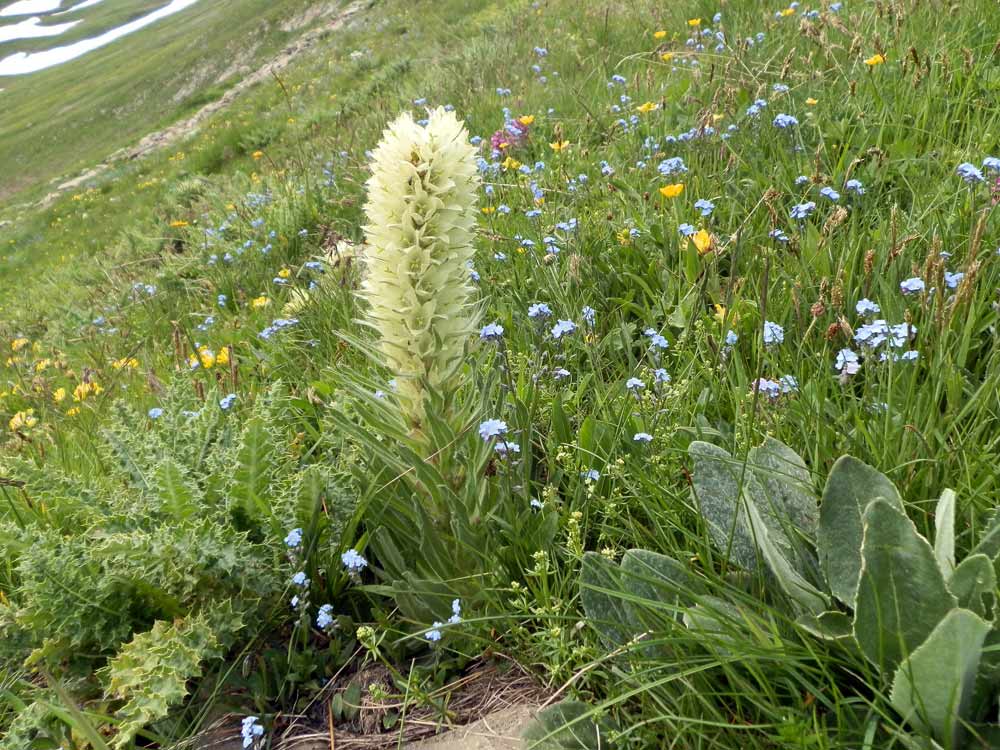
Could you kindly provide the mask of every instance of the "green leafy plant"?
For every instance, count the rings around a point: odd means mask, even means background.
[[[100,701],[116,729],[111,746],[128,748],[134,736],[181,707],[206,672],[238,644],[250,642],[272,625],[273,608],[290,611],[281,598],[287,568],[285,536],[290,528],[303,527],[311,549],[301,562],[315,581],[313,595],[333,602],[344,586],[339,557],[354,509],[353,499],[338,490],[340,470],[334,462],[299,462],[287,444],[296,417],[283,386],[277,383],[252,406],[244,422],[234,420],[211,400],[199,405],[182,392],[165,393],[163,415],[147,429],[134,429],[146,420],[122,403],[115,407],[117,420],[101,432],[95,444],[105,471],[58,470],[21,459],[5,459],[3,473],[25,483],[10,518],[0,525],[0,551],[11,564],[16,587],[0,606],[3,660],[50,672],[65,684],[74,702]],[[68,716],[59,701],[43,695],[25,702],[25,719],[17,724],[15,738],[52,734]]]
[[[762,576],[776,606],[783,608],[799,637],[818,637],[829,644],[860,654],[873,675],[875,691],[887,690],[890,706],[930,744],[947,748],[964,747],[969,730],[990,721],[989,708],[997,700],[996,657],[988,644],[1000,641],[996,620],[996,573],[1000,514],[994,516],[978,544],[959,562],[955,550],[955,492],[945,489],[936,505],[934,544],[920,534],[906,514],[901,496],[887,476],[849,455],[834,463],[819,503],[803,460],[788,447],[769,437],[741,462],[716,445],[695,441],[688,450],[694,464],[693,493],[711,541],[726,563],[737,567],[737,574]],[[629,550],[618,565],[594,552],[586,554],[581,571],[581,600],[589,619],[609,647],[636,645],[654,658],[656,651],[641,642],[662,625],[664,612],[673,611],[687,629],[715,637],[722,650],[740,645],[732,630],[779,633],[767,614],[744,601],[721,598],[692,567],[669,557],[642,550]]]

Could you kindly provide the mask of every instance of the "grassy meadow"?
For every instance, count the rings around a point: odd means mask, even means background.
[[[215,2],[200,2],[118,42],[65,64],[24,76],[0,77],[0,199],[7,204],[29,203],[51,191],[60,179],[92,166],[147,134],[220,97],[224,91],[301,35],[304,29],[323,20],[302,15],[319,4],[298,0],[267,2],[260,0],[223,0]],[[79,24],[58,36],[0,42],[0,59],[16,52],[37,52],[95,37],[166,6],[164,1],[130,0],[103,3],[55,18],[46,17],[48,23],[80,20]],[[337,7],[331,1],[324,9]]]
[[[459,0],[371,2],[270,83],[254,87],[178,146],[121,164],[42,210],[27,203],[46,180],[85,166],[192,107],[219,84],[211,74],[178,101],[175,95],[203,66],[199,38],[221,70],[252,35],[252,68],[301,31],[279,32],[280,20],[310,3],[201,3],[132,43],[6,86],[0,118],[0,289],[0,417],[0,749],[171,747],[213,731],[260,749],[335,726],[339,743],[380,732],[389,748],[437,723],[462,717],[448,685],[482,664],[530,672],[552,700],[524,742],[528,748],[816,749],[996,747],[1000,671],[996,558],[1000,554],[997,324],[1000,314],[1000,30],[996,2],[681,3]],[[446,323],[471,332],[447,379],[429,386],[416,423],[403,379],[380,349],[365,270],[381,249],[366,239],[366,180],[385,128],[404,111],[431,124],[452,111],[467,127],[477,176],[473,260],[459,274],[474,300]],[[109,111],[128,110],[109,130]]]

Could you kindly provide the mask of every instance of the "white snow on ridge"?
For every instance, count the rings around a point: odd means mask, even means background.
[[[23,21],[12,24],[0,25],[0,43],[12,40],[56,36],[75,26],[80,21],[74,21],[62,24],[47,26],[41,25],[42,18],[35,16]]]
[[[199,0],[172,0],[166,6],[133,21],[94,37],[52,49],[31,53],[15,53],[0,60],[0,76],[15,76],[36,72],[78,58],[87,53],[104,46],[195,4]]]
[[[10,16],[44,14],[59,9],[62,0],[19,0],[0,10],[0,17]]]

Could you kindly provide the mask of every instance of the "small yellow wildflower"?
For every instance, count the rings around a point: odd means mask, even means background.
[[[73,407],[68,410],[67,409],[66,415],[70,417],[77,416],[80,412],[80,411],[79,407]]]
[[[660,55],[661,60],[665,62],[671,62],[674,57],[674,52],[665,52]]]
[[[789,7],[780,11],[781,16],[786,17],[793,15],[795,12],[794,8]]]
[[[134,357],[127,357],[114,361],[112,364],[113,369],[117,370],[128,369],[137,369],[141,363]]]
[[[700,255],[703,255],[709,252],[713,249],[714,239],[710,233],[703,229],[701,229],[691,237]]]
[[[491,206],[481,207],[481,212],[486,215],[495,214],[496,208]]]
[[[521,162],[509,156],[500,164],[506,170],[517,170],[521,166]]]
[[[36,362],[34,368],[36,373],[40,373],[47,369],[51,363],[51,360],[47,358],[39,360],[40,361]]]
[[[658,105],[650,101],[648,101],[636,107],[637,111],[644,114],[654,110],[658,108]]]
[[[103,388],[98,383],[91,381],[93,382],[83,382],[76,386],[73,392],[73,400],[76,402],[80,402],[85,401],[91,395],[95,396],[103,392]]]
[[[535,115],[523,115],[518,118],[518,122],[523,125],[528,126],[532,124],[535,119]]]
[[[172,228],[181,228],[189,226],[189,222],[182,220],[175,220],[170,222],[169,226]]]
[[[222,347],[219,351],[216,357],[216,364],[220,366],[224,366],[229,364],[230,359],[229,354],[229,347]]]
[[[687,21],[687,25],[690,27],[698,27],[701,23],[701,17],[697,18],[692,18]]]
[[[865,60],[865,64],[871,67],[883,64],[886,60],[885,56],[879,53],[877,53],[870,57]]]
[[[259,150],[252,152],[252,157],[254,160],[258,160],[262,158],[264,156],[264,152]]]
[[[203,368],[210,369],[216,364],[216,355],[210,348],[203,346],[198,351],[198,358]]]
[[[809,106],[813,106],[817,104],[818,104],[818,100],[814,98],[810,97],[805,100],[805,103]]]
[[[66,397],[66,391],[64,387],[59,387],[53,392],[52,396],[54,403],[61,403]]]
[[[285,267],[278,271],[278,277],[283,279],[287,279],[291,276],[291,272],[289,268]]]
[[[659,192],[666,198],[674,198],[680,196],[684,189],[684,183],[677,183],[675,184],[667,185],[659,188]]]
[[[655,39],[659,40],[665,38],[667,35],[667,30],[657,30],[653,35]]]
[[[721,325],[725,320],[727,312],[727,307],[717,303],[713,305],[714,309],[714,317]],[[735,316],[731,319],[735,321]]]
[[[38,419],[33,416],[34,410],[30,408],[26,410],[17,412],[9,421],[9,429],[14,432],[24,430],[29,430],[38,424]]]
[[[250,305],[252,309],[260,309],[266,307],[270,304],[269,298],[265,295],[261,295],[251,301]]]
[[[556,152],[559,152],[565,149],[571,145],[569,141],[562,140],[564,141],[559,141],[551,142],[549,145],[552,150]]]
[[[12,341],[11,346],[12,351],[17,352],[24,348],[30,341],[26,338],[17,338]]]

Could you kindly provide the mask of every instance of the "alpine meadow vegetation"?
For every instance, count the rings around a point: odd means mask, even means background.
[[[343,5],[344,18],[274,76],[245,89],[176,145],[119,161],[43,205],[12,166],[0,178],[0,336],[0,750],[180,748],[229,741],[257,750],[319,740],[337,747],[394,747],[477,716],[461,696],[485,669],[544,705],[524,734],[524,748],[970,750],[1000,746],[1000,396],[1000,13],[995,0],[625,3],[572,0],[381,0]],[[41,144],[29,153],[46,177],[74,164],[65,141],[47,163]],[[86,152],[109,154],[126,134],[86,127]],[[95,105],[118,96],[119,74],[95,85]],[[144,104],[129,113],[128,129],[157,126]],[[135,86],[166,80],[143,64],[132,70]],[[290,24],[261,41],[261,56],[292,32]],[[44,132],[70,128],[53,113]]]

